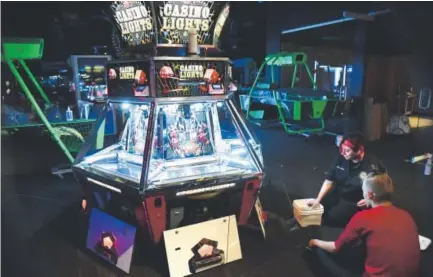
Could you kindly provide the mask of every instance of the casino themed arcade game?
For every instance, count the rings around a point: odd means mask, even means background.
[[[231,75],[231,64],[228,58],[202,57],[197,55],[197,43],[194,38],[197,32],[190,31],[188,52],[194,54],[187,57],[155,56],[140,60],[112,61],[107,64],[107,75],[108,105],[112,105],[116,113],[116,122],[121,132],[115,137],[104,136],[104,111],[99,117],[92,133],[76,160],[73,170],[85,193],[82,207],[86,212],[95,208],[138,227],[138,232],[157,245],[162,239],[164,231],[227,216],[235,216],[237,225],[246,225],[256,200],[263,178],[263,165],[261,147],[234,106],[233,96],[229,90]],[[207,2],[188,2],[186,5],[212,5]],[[144,3],[140,8],[150,10],[157,8]],[[202,239],[216,241],[209,237],[199,237],[194,243]],[[223,13],[228,11],[228,4],[223,9]]]

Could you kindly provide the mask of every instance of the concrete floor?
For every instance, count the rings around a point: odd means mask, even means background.
[[[123,274],[112,271],[98,261],[77,249],[79,223],[77,209],[79,201],[79,187],[71,177],[61,180],[49,174],[50,165],[64,162],[52,142],[50,147],[40,147],[45,142],[33,140],[30,144],[28,138],[20,138],[13,141],[2,139],[2,272],[3,276],[59,276],[70,277],[123,276]],[[321,186],[323,176],[337,150],[331,137],[312,138],[307,142],[301,137],[288,136],[279,129],[255,129],[258,137],[262,143],[267,176],[261,198],[264,208],[287,218],[291,217],[291,211],[286,192],[293,198],[302,197],[314,197]],[[368,144],[367,150],[382,159],[388,167],[390,174],[397,186],[395,204],[409,211],[413,216],[417,224],[421,235],[433,238],[433,176],[423,176],[423,165],[410,165],[403,160],[413,153],[420,153],[433,150],[433,126],[420,129],[408,137],[389,137],[381,141]],[[198,276],[223,276],[232,277],[269,276],[316,276],[307,265],[303,257],[305,243],[311,234],[297,232],[286,234],[270,221],[267,242],[263,241],[259,233],[241,229],[240,233],[243,256],[243,260],[198,274]],[[141,256],[135,260],[129,276],[167,276],[167,269],[164,263],[164,253],[152,252],[151,256]],[[422,254],[422,276],[433,276],[433,248],[431,247]],[[330,237],[337,235],[335,230],[324,230],[322,233]],[[4,176],[7,171],[10,175]]]

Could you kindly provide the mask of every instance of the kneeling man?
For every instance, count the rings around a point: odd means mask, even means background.
[[[358,256],[358,262],[363,262],[363,277],[373,276],[406,277],[411,276],[415,277],[419,275],[420,248],[416,224],[409,213],[394,206],[390,200],[394,188],[391,178],[385,173],[371,172],[363,182],[363,194],[367,204],[371,209],[361,211],[355,214],[336,241],[324,241],[316,239],[310,240],[309,245],[318,255],[319,260],[323,266],[331,272],[332,276],[348,276],[348,272],[343,266],[348,263],[343,261],[347,257],[344,253],[348,253],[357,247],[365,250],[365,255]]]

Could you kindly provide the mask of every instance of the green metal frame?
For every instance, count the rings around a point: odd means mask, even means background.
[[[42,58],[44,46],[44,41],[42,38],[28,39],[15,38],[9,39],[2,39],[2,51],[1,55],[2,61],[6,62],[17,81],[23,90],[27,98],[30,102],[33,108],[51,135],[54,140],[65,154],[69,162],[73,163],[74,159],[71,153],[57,134],[39,106],[13,62],[15,60],[19,62],[28,76],[39,92],[46,103],[51,104],[50,100],[46,95],[26,64],[24,60],[40,59]]]
[[[271,66],[271,80],[273,84],[275,81],[275,66],[293,66],[294,68],[290,88],[294,88],[299,67],[302,66],[306,69],[308,76],[314,90],[317,90],[317,85],[307,63],[307,55],[302,52],[282,52],[266,56],[264,61],[259,69],[256,77],[250,90],[248,98],[251,104],[252,95],[257,85],[260,76],[265,66]],[[307,128],[296,130],[290,128],[290,124],[285,121],[283,110],[279,97],[277,97],[277,92],[274,88],[272,91],[272,96],[276,103],[280,122],[283,126],[285,131],[290,134],[300,134],[320,132],[324,130],[325,125],[322,114],[328,102],[327,100],[312,100],[313,111],[312,118],[319,120],[320,127],[314,128]],[[302,102],[310,102],[312,101],[293,100],[294,104],[293,119],[299,121],[301,120],[301,106]],[[247,106],[246,119],[250,119],[250,105]]]

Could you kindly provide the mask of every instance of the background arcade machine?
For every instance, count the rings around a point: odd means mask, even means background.
[[[253,123],[261,127],[273,125],[275,123],[283,125],[284,130],[289,134],[299,134],[308,137],[312,134],[327,134],[336,135],[331,133],[325,132],[325,123],[323,119],[334,115],[337,100],[334,96],[332,91],[318,89],[307,63],[307,57],[305,53],[299,52],[295,53],[281,52],[280,53],[268,55],[258,71],[257,76],[250,91],[245,103],[240,105],[246,108],[246,118]],[[293,72],[291,78],[291,84],[289,88],[283,89],[274,83],[274,66],[288,66],[293,67]],[[297,82],[301,68],[306,70],[311,84],[311,88],[300,88],[296,87]],[[261,73],[265,66],[269,66],[271,70],[272,84],[258,82]]]
[[[44,43],[43,39],[37,38],[2,38],[2,62],[6,63],[10,71],[17,82],[17,86],[11,89],[6,88],[5,92],[9,96],[13,97],[15,93],[20,95],[20,99],[21,107],[12,107],[2,93],[2,134],[11,134],[13,135],[25,132],[23,137],[24,143],[28,143],[29,139],[28,135],[37,133],[39,132],[26,132],[24,131],[37,129],[49,135],[58,145],[66,157],[70,167],[74,160],[73,156],[80,148],[85,136],[93,123],[91,120],[79,120],[67,117],[66,107],[59,107],[57,102],[55,106],[53,102],[43,89],[44,82],[40,83],[31,71],[26,62],[30,60],[41,60],[44,48]],[[32,91],[30,87],[34,88]]]
[[[240,58],[242,59],[233,60],[233,79],[237,81],[238,83],[238,88],[242,90],[243,88],[247,89],[251,87],[256,77],[257,73],[257,66],[255,61],[251,58]]]
[[[73,74],[73,90],[75,91],[76,105],[76,114],[81,119],[96,119],[101,110],[104,105],[107,96],[106,75],[105,65],[111,60],[111,56],[107,55],[74,55],[69,57],[67,62],[71,66]],[[114,113],[107,117],[105,124],[106,135],[111,135],[115,134],[115,122]]]
[[[334,92],[334,97],[341,101],[347,101],[348,92],[350,85],[352,66],[350,65],[337,66],[333,66],[325,64],[321,64],[317,61],[315,61],[314,64],[313,78],[318,88],[320,88]]]
[[[317,85],[317,88],[323,90],[333,92],[334,97],[337,101],[335,110],[334,117],[329,119],[327,123],[327,127],[338,133],[347,133],[351,128],[350,117],[354,112],[354,100],[351,94],[350,87],[351,89],[352,72],[353,68],[352,65],[346,64],[337,66],[326,64],[322,64],[317,61],[314,61],[313,76],[314,81]]]
[[[231,255],[240,251],[236,225],[247,225],[263,180],[263,160],[260,146],[235,108],[232,95],[228,89],[231,75],[231,64],[227,58],[198,57],[193,34],[188,52],[193,55],[187,57],[171,56],[156,56],[138,60],[111,61],[107,65],[107,89],[109,102],[116,114],[118,131],[112,140],[105,136],[103,123],[108,108],[104,108],[91,135],[77,158],[73,169],[84,191],[83,207],[85,214],[98,210],[137,227],[138,241],[159,245],[164,240],[171,276],[186,276],[206,268],[229,262],[242,257]],[[152,3],[134,2],[141,10],[155,8]],[[182,5],[210,5],[214,8],[219,6],[215,3],[188,2]],[[231,245],[237,245],[238,251],[230,251]],[[166,52],[176,48],[171,45]],[[204,256],[203,249],[210,252]],[[130,5],[121,9],[133,8]],[[228,241],[235,237],[237,241]],[[182,234],[190,234],[181,238]]]
[[[257,66],[255,61],[251,58],[240,58],[242,59],[233,60],[233,79],[237,86],[236,95],[240,105],[245,103],[252,85],[256,77],[257,73]],[[240,110],[247,110],[246,106],[242,106]]]

